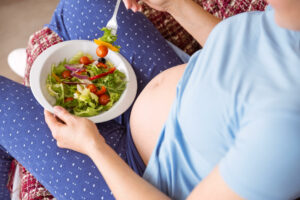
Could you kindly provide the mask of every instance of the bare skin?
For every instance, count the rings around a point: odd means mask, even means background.
[[[142,158],[145,164],[147,164],[151,154],[153,150],[164,123],[167,118],[172,104],[175,98],[176,92],[176,86],[184,71],[186,64],[184,64],[169,69],[161,73],[149,82],[137,99],[134,105],[131,113],[130,122],[131,131],[133,139],[138,151]]]

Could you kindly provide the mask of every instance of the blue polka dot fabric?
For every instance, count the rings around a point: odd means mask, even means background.
[[[8,179],[8,175],[10,167],[11,161],[12,161],[12,157],[6,153],[6,150],[1,147],[1,144],[0,146],[0,199],[3,200],[10,199],[10,195],[8,190],[6,186],[7,181]]]
[[[87,156],[70,150],[58,148],[44,119],[43,109],[34,98],[31,89],[0,76],[0,200],[9,199],[9,194],[6,188],[7,176],[11,160],[15,158],[28,170],[58,199],[76,200],[81,199],[115,199],[97,168]],[[125,8],[123,3],[121,3],[117,18],[119,26],[117,44],[121,46],[121,53],[131,64],[137,76],[138,84],[138,94],[153,77],[162,71],[176,65],[183,63],[173,50],[145,16],[139,13],[135,13]],[[103,35],[99,28],[104,27],[112,15],[116,0],[61,0],[48,27],[54,31],[64,40],[84,39],[91,40]],[[130,109],[121,116],[108,122],[97,124],[100,133],[105,137],[106,141],[137,174],[142,175],[145,167],[133,143],[130,132],[129,123]]]
[[[9,195],[6,187],[8,171],[13,156],[17,160],[37,178],[53,195],[59,199],[113,199],[112,195],[100,173],[89,157],[70,150],[58,148],[52,135],[44,120],[43,109],[34,98],[30,90],[31,89],[0,76],[0,89],[1,93],[0,98],[0,150],[1,194],[0,199],[8,199]],[[126,161],[131,150],[127,146],[133,146],[133,142],[126,133],[126,127],[114,121],[97,124],[99,131],[104,137],[107,143],[118,153],[121,158]],[[129,159],[134,159],[137,165],[144,165],[139,157],[134,158]],[[140,170],[138,174],[143,173]],[[6,151],[10,152],[7,155]]]
[[[121,46],[120,52],[132,65],[137,77],[139,85],[138,88],[138,93],[142,90],[148,81],[152,79],[154,76],[168,68],[182,63],[181,59],[178,56],[149,20],[141,13],[135,13],[130,10],[127,10],[122,2],[121,2],[117,17],[118,29],[117,33],[118,37],[116,44]],[[50,24],[47,25],[50,29],[54,31],[64,40],[72,40],[77,39],[92,40],[102,36],[103,32],[99,30],[107,24],[108,20],[112,17],[116,2],[116,0],[61,0],[56,10]]]

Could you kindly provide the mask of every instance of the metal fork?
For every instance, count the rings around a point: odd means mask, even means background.
[[[116,18],[120,4],[121,0],[117,0],[117,1],[114,12],[112,17],[108,22],[106,26],[107,28],[111,29],[111,33],[115,35],[116,35],[118,27],[117,20]]]

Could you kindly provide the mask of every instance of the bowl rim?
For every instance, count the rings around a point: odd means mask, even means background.
[[[93,42],[89,40],[71,40],[58,43],[48,48],[41,53],[35,60],[32,66],[29,79],[30,83],[31,90],[35,98],[40,105],[45,109],[53,113],[54,113],[53,105],[49,102],[43,93],[44,90],[41,88],[43,87],[42,78],[41,74],[46,62],[54,55],[57,50],[64,48],[68,48],[71,46],[80,47],[83,45],[91,45],[96,51],[97,45]],[[127,85],[120,98],[108,111],[105,111],[97,115],[89,117],[85,117],[96,123],[105,122],[117,117],[126,111],[130,107],[134,100],[136,96],[137,90],[137,79],[134,71],[132,67],[126,59],[119,53],[109,50],[108,57],[119,59],[120,65],[124,65],[127,73],[126,74]],[[51,64],[56,64],[62,60],[57,60]],[[85,51],[79,49],[75,51]],[[114,67],[118,69],[118,65]],[[52,67],[50,63],[49,68]],[[44,87],[46,84],[44,82]]]

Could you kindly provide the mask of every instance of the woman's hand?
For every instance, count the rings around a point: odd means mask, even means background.
[[[53,114],[48,111],[44,110],[45,120],[49,127],[51,131],[53,136],[57,141],[58,147],[63,148],[71,149],[84,154],[89,155],[93,149],[98,144],[105,143],[104,138],[100,135],[96,126],[93,122],[85,118],[78,117],[71,114],[66,110],[61,107],[57,106],[53,109],[55,114],[59,119],[56,118]],[[62,121],[58,120],[61,119]]]
[[[178,0],[142,0],[151,7],[157,10],[162,11],[168,11],[171,5],[172,6],[176,4],[174,3]],[[142,9],[140,4],[138,4],[136,0],[123,0],[124,3],[127,9],[131,9],[135,12],[137,11],[141,11],[141,9]]]

